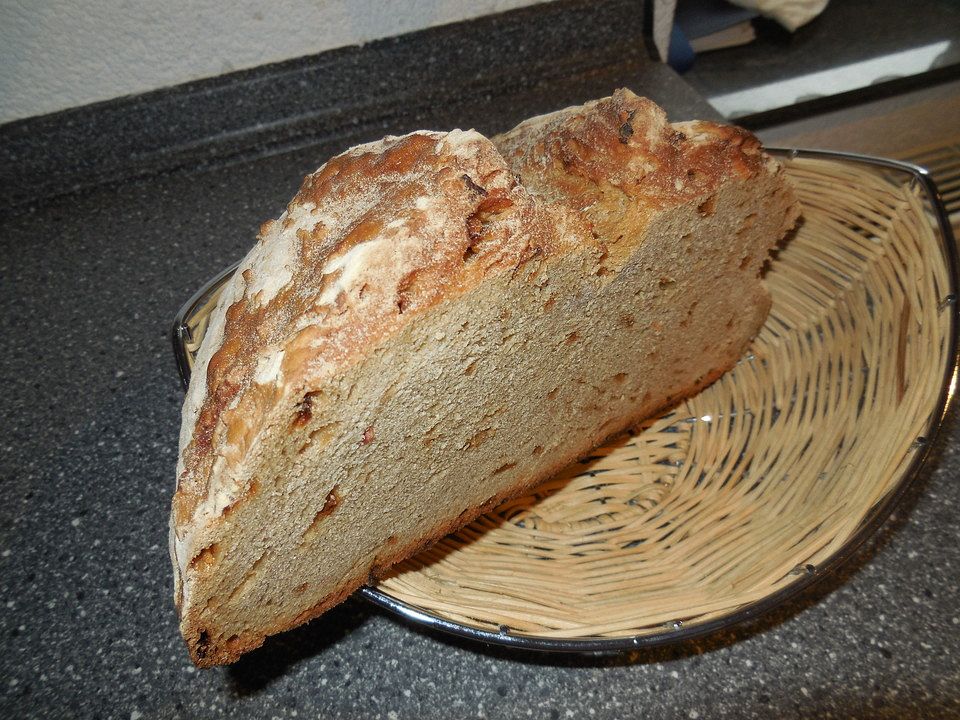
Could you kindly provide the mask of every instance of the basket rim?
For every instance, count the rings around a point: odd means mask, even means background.
[[[396,615],[410,624],[464,639],[522,650],[556,653],[590,653],[617,652],[669,645],[727,630],[762,616],[836,572],[883,525],[916,482],[953,399],[960,367],[958,288],[960,284],[960,261],[950,222],[937,187],[926,168],[908,162],[834,150],[787,148],[764,148],[769,154],[790,159],[810,158],[862,164],[902,172],[915,178],[922,188],[935,214],[949,281],[949,297],[953,298],[945,366],[936,405],[923,436],[916,438],[921,445],[886,498],[873,508],[846,542],[822,563],[779,590],[718,618],[684,627],[679,619],[660,632],[612,638],[602,637],[558,638],[512,633],[505,625],[495,632],[446,619],[401,600],[373,586],[364,585],[356,593],[365,600]],[[191,371],[185,345],[192,337],[186,320],[237,270],[238,260],[202,285],[176,313],[171,330],[171,340],[178,371],[184,388],[188,386]]]

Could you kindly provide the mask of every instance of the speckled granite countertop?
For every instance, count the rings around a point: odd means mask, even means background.
[[[740,630],[666,649],[606,657],[536,655],[484,647],[421,632],[355,599],[302,628],[277,638],[231,667],[198,672],[190,663],[177,630],[166,541],[182,395],[167,335],[176,308],[204,279],[246,252],[261,221],[277,214],[305,173],[337,148],[334,140],[283,154],[144,178],[65,194],[17,209],[0,220],[0,316],[3,326],[0,463],[0,717],[159,717],[528,718],[689,718],[960,717],[960,544],[957,539],[960,424],[952,413],[917,486],[894,519],[844,569],[780,611]],[[617,78],[581,77],[575,89],[540,89],[509,109],[515,115],[609,90],[624,81],[659,100],[678,118],[704,111],[689,89],[660,67]]]

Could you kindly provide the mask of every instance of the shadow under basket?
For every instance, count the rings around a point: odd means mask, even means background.
[[[415,622],[465,637],[531,649],[566,651],[614,650],[669,643],[734,625],[774,607],[839,565],[886,519],[915,476],[952,395],[957,363],[956,250],[936,189],[921,169],[902,163],[837,153],[773,150],[785,165],[803,206],[803,221],[795,235],[777,254],[766,276],[773,299],[770,315],[747,355],[715,384],[634,432],[600,448],[527,496],[509,502],[395,568],[385,580],[359,591],[368,599]],[[183,307],[174,324],[174,348],[184,382],[229,269],[206,285]]]

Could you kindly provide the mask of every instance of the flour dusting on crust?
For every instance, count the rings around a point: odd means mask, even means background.
[[[227,286],[200,351],[188,394],[181,437],[176,517],[181,525],[197,514],[213,519],[250,481],[243,475],[242,460],[257,443],[257,430],[277,405],[322,385],[333,372],[437,302],[465,291],[491,274],[512,269],[536,255],[549,252],[557,241],[542,228],[558,226],[558,221],[543,222],[545,211],[527,195],[490,141],[473,130],[446,133],[420,132],[358,146],[335,158],[307,177],[297,195],[278,219],[264,224],[258,241]]]

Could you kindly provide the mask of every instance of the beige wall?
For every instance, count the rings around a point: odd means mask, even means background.
[[[0,0],[0,123],[261,65],[544,1],[538,0],[301,0],[21,0]]]

